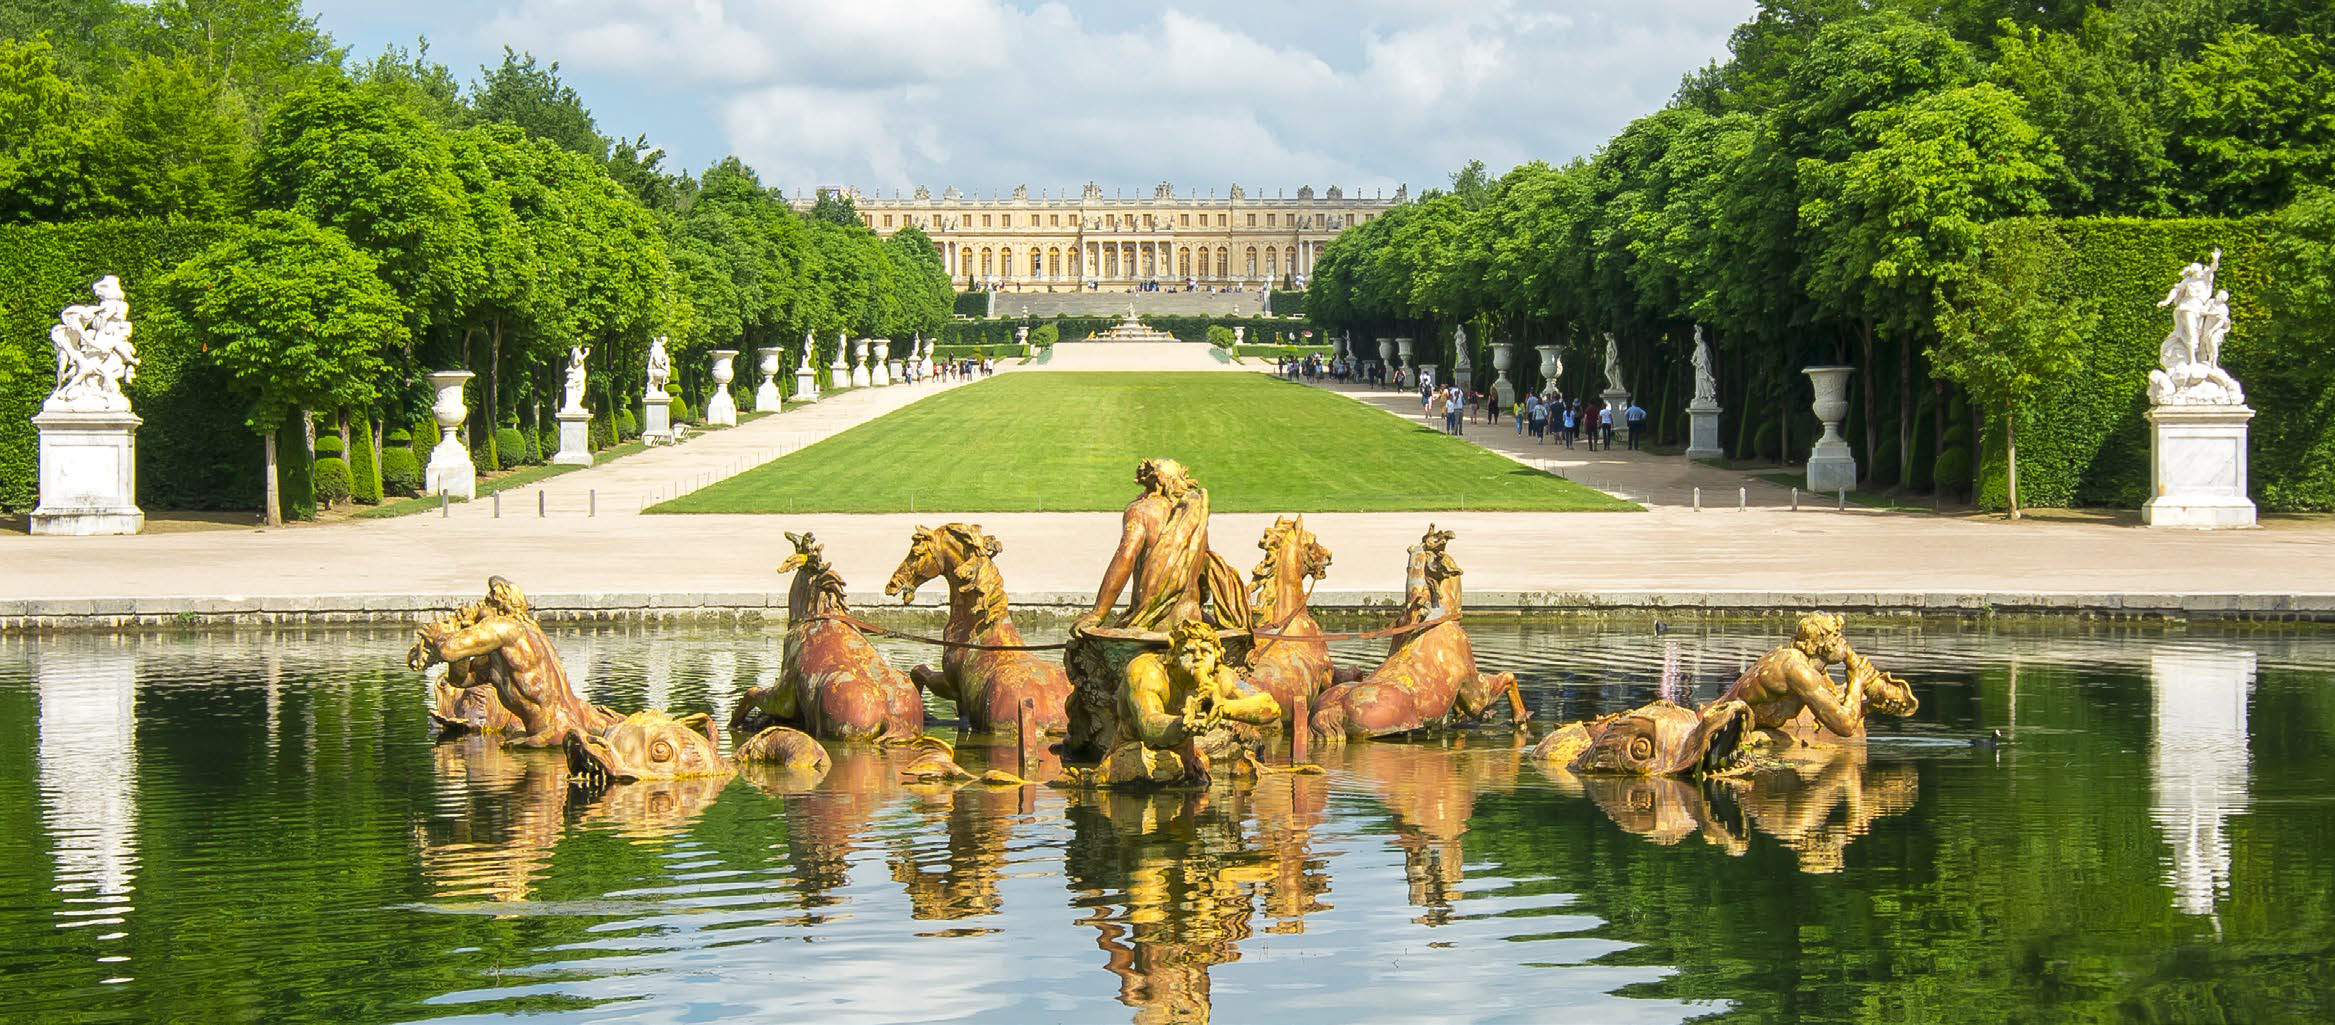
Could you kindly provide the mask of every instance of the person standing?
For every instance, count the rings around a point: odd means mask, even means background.
[[[1610,405],[1599,405],[1598,420],[1601,438],[1606,450],[1610,452],[1615,432],[1614,412]]]
[[[1571,400],[1567,400],[1561,411],[1560,437],[1568,451],[1574,447],[1574,434],[1576,427],[1576,411]]]
[[[1625,414],[1628,437],[1628,445],[1631,450],[1639,450],[1642,431],[1648,415],[1644,409],[1633,401],[1628,407]]]
[[[1445,401],[1447,431],[1455,436],[1463,435],[1462,419],[1464,410],[1464,398],[1461,390],[1455,386],[1448,391]]]

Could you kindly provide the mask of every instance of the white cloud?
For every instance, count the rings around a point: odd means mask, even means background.
[[[981,191],[1075,188],[1092,179],[1110,188],[1146,189],[1164,177],[1187,189],[1259,188],[1432,186],[1470,159],[1482,158],[1496,171],[1533,158],[1559,161],[1590,153],[1625,124],[1665,103],[1683,74],[1724,55],[1728,32],[1756,9],[1752,0],[1589,0],[1566,4],[1487,0],[1327,0],[1262,5],[1231,0],[1171,0],[1171,6],[1041,4],[1029,8],[995,0],[781,0],[767,4],[725,0],[489,0],[488,8],[445,6],[433,38],[455,33],[483,53],[507,44],[561,64],[612,135],[646,131],[692,169],[733,151],[759,169],[765,182],[793,189],[838,182],[885,189],[953,184]]]

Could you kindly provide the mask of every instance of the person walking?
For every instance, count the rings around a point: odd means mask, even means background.
[[[1561,438],[1568,451],[1574,447],[1577,411],[1568,399],[1561,412]]]
[[[1632,450],[1639,450],[1642,431],[1648,416],[1647,411],[1633,401],[1627,408],[1625,415],[1628,437],[1628,447]]]
[[[1463,426],[1464,398],[1460,389],[1455,386],[1448,391],[1445,403],[1447,431],[1454,436],[1463,436]]]
[[[1610,452],[1614,437],[1615,428],[1613,411],[1610,405],[1600,405],[1598,412],[1598,421],[1601,438],[1606,450]]]

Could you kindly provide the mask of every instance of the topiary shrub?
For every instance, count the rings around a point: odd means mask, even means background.
[[[296,418],[291,418],[277,433],[277,473],[279,492],[279,513],[284,520],[311,520],[316,516],[316,503],[309,450],[302,426]]]
[[[382,480],[372,441],[372,427],[368,416],[360,415],[353,419],[351,426],[354,450],[348,454],[352,483],[352,499],[361,504],[378,504],[382,496]]]
[[[672,397],[669,409],[669,418],[672,423],[695,423],[690,407],[686,400],[680,396],[676,395]]]
[[[590,422],[589,435],[590,446],[595,452],[610,447],[615,443],[611,421],[605,418],[595,418]]]
[[[537,444],[536,451],[539,457],[539,461],[547,461],[559,451],[559,434],[556,428],[541,432],[537,437]]]
[[[341,440],[336,434],[320,434],[315,440],[313,448],[313,455],[318,459],[343,457],[344,452]]]
[[[1972,478],[1972,468],[1970,451],[1966,445],[1952,444],[1942,448],[1933,465],[1932,474],[1933,485],[1939,493],[1963,494],[1968,492]]]
[[[615,418],[615,435],[620,440],[628,440],[638,436],[639,430],[636,420],[629,410],[619,410]]]
[[[441,432],[433,418],[425,415],[415,426],[410,435],[413,447],[418,452],[427,452],[433,450],[441,439]]]
[[[327,507],[336,506],[350,501],[353,497],[352,476],[350,468],[345,459],[338,455],[324,455],[320,453],[311,469],[311,479],[316,501]]]
[[[413,450],[407,444],[385,444],[380,461],[383,494],[404,497],[418,496],[422,483],[422,467]]]
[[[506,426],[496,430],[496,441],[497,451],[503,466],[507,468],[525,463],[537,461],[530,449],[525,435],[516,427]]]

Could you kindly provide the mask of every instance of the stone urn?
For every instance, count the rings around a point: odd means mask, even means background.
[[[737,422],[737,407],[728,387],[735,377],[733,362],[738,350],[713,350],[708,353],[712,360],[711,373],[714,389],[704,411],[704,423],[709,426],[734,426]]]
[[[755,412],[777,412],[781,407],[781,391],[776,381],[783,355],[783,347],[764,347],[757,350],[759,357],[758,367],[762,378],[755,395]]]
[[[450,498],[473,499],[476,493],[476,470],[467,447],[458,434],[468,414],[463,393],[464,385],[475,376],[471,371],[435,371],[429,375],[430,383],[438,396],[429,411],[441,430],[440,442],[433,448],[425,473],[424,494],[444,494]]]
[[[1539,368],[1541,389],[1544,394],[1552,393],[1561,372],[1561,365],[1559,355],[1560,347],[1553,345],[1544,345],[1534,347],[1540,356]]]
[[[1406,337],[1395,337],[1393,341],[1399,361],[1399,366],[1403,371],[1408,372],[1412,369],[1413,345],[1413,339]]]
[[[889,352],[891,341],[887,338],[879,338],[872,341],[874,356],[870,369],[871,383],[876,386],[886,386],[893,383],[893,376],[890,371]]]
[[[871,341],[865,337],[852,341],[852,361],[849,372],[849,384],[854,387],[866,387],[870,385],[871,379],[866,365]]]
[[[1823,425],[1823,432],[1812,448],[1806,471],[1807,486],[1812,492],[1835,492],[1854,488],[1858,475],[1853,453],[1838,429],[1848,410],[1847,388],[1855,368],[1850,366],[1817,366],[1804,368],[1803,372],[1810,378],[1814,393],[1812,410]]]
[[[1513,342],[1495,341],[1490,345],[1495,373],[1495,379],[1491,387],[1491,400],[1497,408],[1508,408],[1515,395],[1515,389],[1507,377],[1512,361]]]

